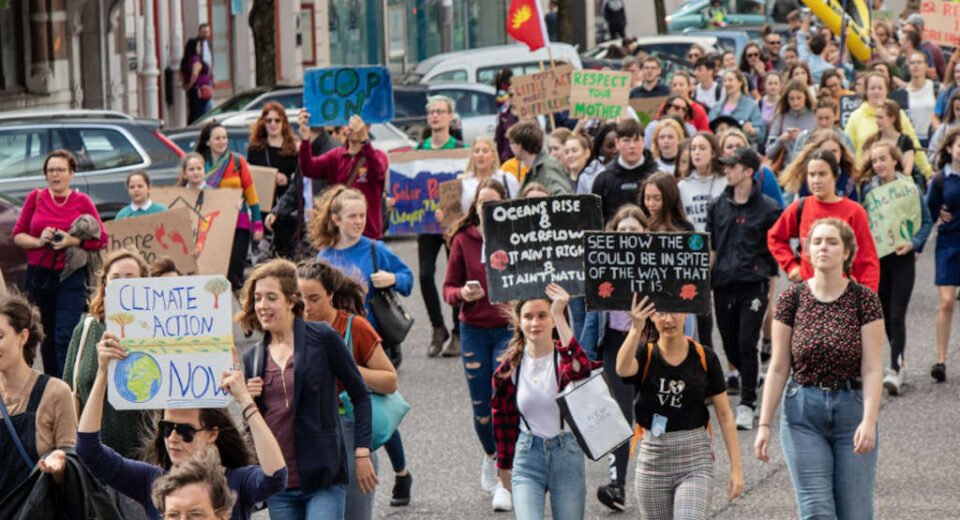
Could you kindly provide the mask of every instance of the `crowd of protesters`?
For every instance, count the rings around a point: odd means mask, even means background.
[[[509,68],[497,74],[500,108],[496,135],[464,143],[455,127],[455,103],[440,95],[426,101],[428,129],[417,150],[465,149],[470,158],[462,175],[462,216],[442,234],[417,235],[418,276],[382,241],[391,200],[385,196],[389,159],[371,144],[368,125],[356,115],[343,128],[312,127],[306,110],[297,119],[298,138],[281,105],[268,103],[253,125],[246,157],[228,150],[226,129],[214,122],[204,126],[195,151],[183,157],[178,184],[189,190],[240,188],[239,212],[226,275],[240,300],[238,324],[262,339],[242,355],[242,368],[223,374],[222,385],[234,398],[241,418],[222,409],[115,410],[105,399],[108,364],[128,354],[104,323],[105,288],[114,280],[180,274],[169,258],[149,266],[137,250],[117,250],[100,261],[108,236],[91,199],[70,185],[78,162],[67,150],[52,151],[42,165],[47,185],[30,193],[12,233],[28,259],[24,296],[0,295],[0,382],[6,426],[0,432],[4,470],[0,475],[0,511],[10,500],[27,500],[18,487],[36,466],[63,487],[78,486],[77,464],[97,478],[83,505],[101,518],[168,518],[184,510],[193,517],[246,519],[263,502],[273,518],[373,518],[373,493],[381,479],[377,448],[382,445],[394,472],[391,507],[410,504],[414,486],[399,428],[374,445],[371,393],[396,393],[403,341],[377,321],[371,302],[381,290],[408,297],[417,281],[432,329],[425,355],[461,358],[480,450],[480,484],[495,511],[513,511],[519,520],[543,519],[548,494],[554,518],[583,519],[586,505],[585,455],[555,401],[563,388],[602,366],[623,416],[641,429],[636,450],[626,443],[609,454],[610,481],[596,490],[596,499],[612,510],[624,510],[630,496],[644,519],[707,518],[715,467],[708,405],[713,406],[729,461],[726,494],[731,501],[745,488],[737,430],[756,430],[754,456],[768,462],[772,421],[779,405],[781,442],[802,518],[872,518],[881,395],[902,396],[921,369],[907,359],[906,315],[916,276],[916,259],[936,225],[937,361],[928,372],[937,383],[947,380],[947,349],[960,275],[960,154],[960,52],[946,59],[937,45],[921,39],[922,16],[874,23],[875,59],[853,66],[837,37],[797,10],[785,14],[789,33],[766,29],[738,55],[690,47],[687,67],[664,77],[661,59],[640,53],[624,38],[622,69],[632,73],[631,98],[664,98],[647,122],[633,114],[615,121],[577,120],[565,113],[549,119],[519,118],[512,111]],[[697,316],[659,311],[645,298],[624,311],[586,312],[584,300],[551,283],[541,297],[499,306],[488,299],[481,207],[493,201],[590,193],[600,198],[605,229],[614,232],[710,232],[712,310]],[[193,111],[202,112],[209,73],[202,34],[182,68]],[[130,200],[117,219],[162,212],[166,207],[151,200],[149,174],[137,171],[125,181]],[[917,211],[916,218],[870,205],[872,191],[900,182]],[[277,168],[274,210],[265,216],[248,165]],[[889,248],[874,242],[871,218],[911,232]],[[248,257],[267,233],[274,258],[249,269]],[[859,105],[841,125],[840,99],[859,95]],[[287,399],[287,387],[309,385],[312,397]],[[633,493],[626,491],[629,460],[637,452]],[[434,281],[440,253],[448,256],[441,287]],[[676,395],[668,404],[662,397],[667,381]],[[791,286],[777,295],[781,275]],[[43,373],[32,368],[39,349]],[[884,370],[884,342],[891,352]]]

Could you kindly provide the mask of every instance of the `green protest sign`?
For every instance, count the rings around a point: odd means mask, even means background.
[[[573,70],[571,77],[571,84],[570,103],[572,112],[571,117],[576,118],[605,119],[615,119],[620,117],[629,103],[630,83],[630,74],[625,72],[604,71],[596,70]]]
[[[879,257],[883,257],[893,253],[897,247],[910,242],[922,224],[921,202],[918,189],[911,179],[898,179],[873,189],[864,197],[864,204],[869,220],[870,227]]]

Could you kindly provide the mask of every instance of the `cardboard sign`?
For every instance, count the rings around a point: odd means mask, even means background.
[[[310,113],[312,126],[334,126],[347,125],[352,115],[359,115],[367,124],[389,122],[394,118],[393,95],[391,79],[388,68],[381,66],[366,66],[362,67],[336,67],[309,69],[304,72],[304,92],[303,96],[304,108]]]
[[[648,295],[660,312],[708,313],[710,309],[710,294],[709,233],[645,233],[587,232],[582,243],[587,252],[584,259],[586,305],[588,310],[630,310],[634,292],[641,298]]]
[[[270,212],[273,206],[275,191],[276,193],[276,179],[278,168],[249,165],[249,169],[254,182],[255,188],[258,196],[260,208],[263,214]]]
[[[629,102],[630,82],[630,74],[625,72],[590,70],[574,70],[571,75],[571,92],[570,97],[571,117],[576,118],[605,119],[617,119],[623,114],[624,108]]]
[[[151,199],[164,204],[171,209],[186,207],[190,212],[195,248],[197,255],[197,273],[202,274],[226,274],[228,267],[242,196],[242,190],[225,188],[215,189],[209,188],[199,191],[178,187],[156,187],[151,189]]]
[[[494,303],[544,297],[546,285],[557,282],[573,296],[582,295],[584,290],[583,249],[582,237],[585,231],[602,229],[601,197],[591,194],[524,199],[484,204],[482,210],[485,261],[489,301]]]
[[[920,13],[923,17],[925,23],[922,32],[922,40],[931,41],[938,45],[956,48],[960,45],[960,4],[941,0],[923,0],[920,4]]]
[[[193,274],[197,272],[197,261],[193,254],[196,242],[191,221],[191,210],[185,207],[180,207],[163,212],[127,219],[104,222],[104,226],[109,236],[107,254],[122,248],[137,249],[149,264],[163,256],[169,256],[183,274]]]
[[[465,169],[470,153],[468,149],[425,151],[406,152],[390,155],[389,195],[395,199],[395,204],[389,215],[390,221],[389,235],[430,234],[443,234],[445,225],[437,221],[435,213],[440,207],[440,184],[457,178]],[[456,207],[459,209],[459,198]]]
[[[656,115],[662,105],[663,105],[670,96],[662,96],[651,98],[635,98],[629,100],[630,105],[636,113],[641,123],[645,126],[651,121],[656,119]]]
[[[570,109],[571,75],[573,69],[572,65],[564,64],[544,71],[511,78],[511,90],[512,94],[511,103],[515,114],[522,119],[530,116],[545,115]]]
[[[223,372],[234,366],[230,284],[223,276],[193,276],[114,280],[106,287],[105,318],[107,330],[117,335],[128,354],[126,359],[111,361],[108,370],[108,400],[117,410],[180,408],[209,408],[226,406],[233,398],[221,388]]]
[[[448,228],[463,216],[461,201],[463,190],[461,179],[453,179],[455,180],[446,181],[439,184],[439,209],[442,210],[443,218],[440,223],[444,228]]]
[[[910,179],[898,179],[873,189],[864,198],[863,204],[869,219],[870,228],[877,250],[878,257],[883,257],[893,253],[898,246],[909,244],[922,225],[921,201],[919,191],[915,183]]]
[[[856,95],[849,95],[840,97],[840,129],[846,128],[846,126],[852,113],[863,104],[863,99]]]

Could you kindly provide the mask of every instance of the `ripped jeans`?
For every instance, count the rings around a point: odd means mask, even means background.
[[[511,327],[483,328],[469,325],[460,321],[460,332],[462,358],[474,415],[474,428],[486,454],[491,455],[497,453],[491,418],[492,378],[498,364],[497,358],[505,351],[512,335]]]

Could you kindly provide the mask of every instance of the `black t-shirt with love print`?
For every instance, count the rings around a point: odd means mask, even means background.
[[[658,414],[667,418],[666,432],[688,430],[705,427],[710,419],[705,400],[726,390],[724,375],[719,359],[712,349],[703,346],[707,362],[707,371],[705,372],[695,345],[688,341],[688,355],[678,366],[669,365],[663,358],[658,347],[654,346],[646,379],[642,378],[647,356],[647,346],[640,346],[637,353],[638,373],[623,380],[634,385],[636,393],[634,404],[636,422],[647,430],[651,428],[653,415]]]

